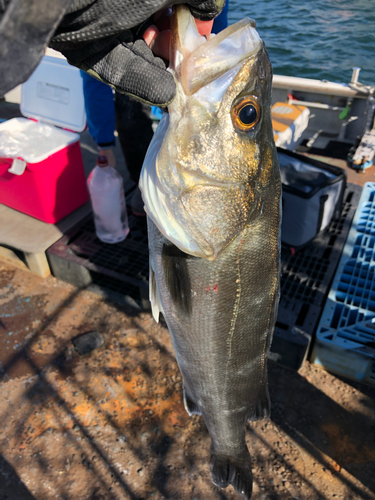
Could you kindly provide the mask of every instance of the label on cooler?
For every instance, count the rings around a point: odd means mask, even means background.
[[[69,88],[64,87],[45,82],[41,81],[37,81],[37,96],[40,98],[68,105],[70,97],[70,92]]]

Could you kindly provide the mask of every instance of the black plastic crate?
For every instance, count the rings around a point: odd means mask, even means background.
[[[130,232],[125,240],[116,244],[107,244],[102,242],[96,237],[94,223],[92,214],[89,215],[70,230],[58,241],[47,250],[47,256],[52,273],[55,277],[79,287],[84,287],[107,297],[116,302],[133,306],[137,308],[148,310],[150,306],[148,299],[148,285],[149,263],[147,229],[146,217],[135,217],[128,206],[128,215]],[[130,196],[131,191],[127,190],[126,194],[127,200]]]
[[[283,248],[281,258],[281,296],[270,356],[273,360],[290,368],[298,370],[302,365],[307,356],[312,336],[315,331],[321,315],[350,227],[363,188],[353,184],[348,184],[344,196],[342,212],[339,220],[332,221],[326,232],[316,238],[307,246],[293,254],[290,249]]]

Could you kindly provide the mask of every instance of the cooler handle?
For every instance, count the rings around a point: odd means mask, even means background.
[[[8,172],[19,176],[23,174],[25,170],[27,165],[26,161],[21,158],[14,158],[11,166],[8,170]]]

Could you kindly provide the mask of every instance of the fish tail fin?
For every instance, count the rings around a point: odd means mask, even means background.
[[[244,500],[250,500],[252,493],[252,487],[253,479],[251,469],[251,459],[248,450],[246,449],[240,459],[237,459],[232,457],[219,455],[213,452],[211,456],[210,470],[213,483],[220,488],[226,488],[230,483],[237,493],[243,496]]]
[[[185,386],[183,388],[183,393],[184,405],[186,410],[190,417],[194,414],[201,415],[201,412],[198,406],[192,399],[187,392]]]

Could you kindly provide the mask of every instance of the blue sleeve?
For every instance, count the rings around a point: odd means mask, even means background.
[[[97,80],[81,70],[81,75],[83,79],[83,89],[87,119],[87,124],[90,134],[98,145],[103,147],[110,146],[115,144],[115,138],[114,134],[115,128],[115,110],[113,93],[111,87]]]
[[[228,16],[229,0],[227,0],[224,8],[218,17],[215,18],[212,30],[212,34],[213,33],[217,34],[228,26]]]

